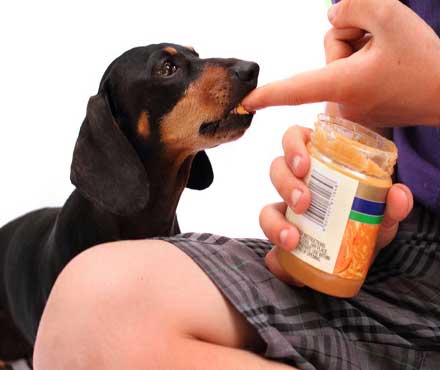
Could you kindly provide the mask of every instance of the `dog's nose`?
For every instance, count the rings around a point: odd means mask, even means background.
[[[244,82],[249,82],[257,78],[258,76],[259,70],[259,66],[257,63],[251,62],[242,61],[238,61],[232,68],[235,74],[238,78],[240,80]]]

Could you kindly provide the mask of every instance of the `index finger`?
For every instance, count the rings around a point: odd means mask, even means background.
[[[242,103],[246,110],[253,111],[271,106],[290,105],[299,105],[307,103],[312,103],[328,101],[339,102],[339,89],[338,82],[341,80],[337,77],[344,71],[343,66],[346,60],[342,59],[334,62],[323,68],[311,71],[304,72],[287,79],[274,82],[254,90],[244,99]],[[350,69],[345,69],[346,73]]]

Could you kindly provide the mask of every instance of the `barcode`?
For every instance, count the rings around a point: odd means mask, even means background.
[[[313,168],[309,180],[308,186],[311,192],[311,204],[304,216],[318,226],[324,231],[325,231],[327,224],[329,215],[333,204],[334,196],[337,190],[338,182],[318,172]]]

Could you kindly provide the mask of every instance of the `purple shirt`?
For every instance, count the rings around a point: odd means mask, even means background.
[[[394,128],[394,140],[399,149],[398,170],[398,176],[399,180],[407,185],[412,191],[416,200],[440,215],[440,127],[416,126],[412,127],[398,128]],[[440,35],[440,0],[405,0],[401,1],[408,6],[422,18]],[[334,4],[340,0],[332,0]]]

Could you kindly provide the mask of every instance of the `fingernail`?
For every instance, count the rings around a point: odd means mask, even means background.
[[[299,201],[303,193],[302,191],[298,189],[295,189],[292,191],[291,198],[293,208],[295,208]]]
[[[302,159],[300,155],[296,155],[294,158],[293,163],[293,167],[295,175],[296,174],[298,173],[300,164]]]
[[[335,4],[331,6],[328,11],[328,18],[330,22],[332,22],[336,16],[337,6],[337,4]]]
[[[406,200],[406,209],[407,209],[406,213],[409,214],[411,211],[411,203],[409,199],[408,200],[408,195],[406,191],[399,186],[397,185],[398,190],[400,191],[405,198]]]
[[[285,245],[286,243],[287,238],[289,231],[288,229],[283,229],[280,233],[280,241],[282,245]]]
[[[242,105],[244,109],[248,112],[254,113],[254,112],[259,108],[248,104],[247,104],[243,102],[242,101]]]
[[[296,238],[295,237],[295,231],[293,227],[291,228],[283,229],[280,233],[280,243],[281,243],[280,247],[287,251],[293,251],[297,245],[297,240],[295,243]],[[290,244],[289,241],[289,237],[290,239]]]

